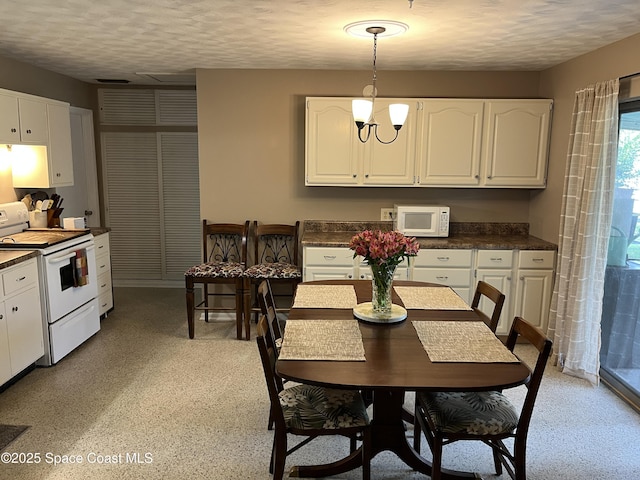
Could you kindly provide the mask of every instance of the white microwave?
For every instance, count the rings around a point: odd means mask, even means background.
[[[407,236],[420,237],[449,237],[449,232],[450,209],[448,206],[436,205],[394,205],[394,228]]]

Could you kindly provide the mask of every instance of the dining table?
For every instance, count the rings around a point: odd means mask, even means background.
[[[299,283],[285,327],[281,353],[276,364],[277,373],[283,378],[303,383],[338,389],[354,389],[372,393],[371,438],[371,457],[383,451],[392,451],[409,467],[430,476],[432,464],[415,450],[407,437],[405,401],[405,393],[421,391],[480,391],[505,389],[526,383],[530,375],[530,369],[516,357],[498,360],[466,358],[445,358],[445,362],[436,357],[438,353],[447,357],[455,346],[448,346],[449,337],[430,345],[429,340],[435,338],[435,333],[422,327],[433,328],[440,326],[483,327],[482,319],[450,287],[431,283],[395,280],[393,284],[392,303],[406,309],[406,318],[378,323],[354,317],[354,306],[372,301],[372,282],[365,280],[321,280]],[[362,466],[362,457],[359,449],[344,458],[330,464],[293,466],[289,475],[293,477],[322,477],[336,475]],[[343,352],[334,346],[329,349],[335,356],[322,357],[313,354],[317,341],[325,336],[330,342],[340,344],[345,333],[336,333],[335,325],[354,325],[361,341],[347,341]],[[293,337],[298,325],[327,325],[327,331],[309,330],[313,337],[302,343],[310,355],[294,351]],[[481,478],[475,473],[442,469],[442,479]],[[420,298],[427,300],[426,304],[415,303],[406,293],[418,292]],[[501,343],[497,347],[501,354],[512,354]],[[325,322],[300,322],[320,319]],[[430,297],[436,300],[431,304],[427,303]],[[352,322],[330,322],[337,320]]]

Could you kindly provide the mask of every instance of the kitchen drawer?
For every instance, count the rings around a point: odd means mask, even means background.
[[[555,269],[555,251],[551,250],[523,250],[519,252],[519,268],[537,269],[535,268],[544,269]]]
[[[99,309],[99,316],[101,316],[108,312],[113,306],[113,299],[112,290],[107,293],[103,294],[98,297]]]
[[[8,296],[24,288],[37,283],[38,279],[38,271],[36,261],[37,260],[34,259],[21,263],[14,267],[3,270],[2,276],[2,280],[4,295]]]
[[[94,241],[96,249],[96,257],[100,256],[103,252],[105,254],[109,252],[109,233],[104,233],[94,237]]]
[[[513,261],[513,250],[478,250],[477,255],[477,268],[511,268]]]
[[[110,273],[108,271],[98,276],[98,294],[99,296],[108,292],[112,292],[112,281]]]
[[[107,252],[107,254],[103,254],[99,256],[96,256],[96,274],[99,276],[105,273],[109,273],[111,269],[110,264],[110,257]]]
[[[459,269],[422,268],[414,268],[413,273],[412,280],[435,283],[450,286],[458,286],[469,287],[470,283],[471,273],[470,269],[461,268]]]
[[[304,265],[307,266],[311,265],[326,266],[354,266],[353,251],[347,248],[335,247],[306,247],[303,252],[304,256]]]
[[[468,249],[429,249],[427,250],[420,250],[417,256],[411,260],[414,266],[419,267],[463,267],[470,268],[472,265],[472,250]]]

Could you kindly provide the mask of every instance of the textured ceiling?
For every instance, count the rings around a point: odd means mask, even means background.
[[[371,67],[372,40],[352,37],[342,30],[345,25],[359,20],[388,19],[408,23],[409,31],[402,36],[378,39],[378,69],[384,70],[541,70],[640,32],[640,0],[414,0],[412,9],[407,0],[102,0],[35,0],[24,2],[3,0],[0,12],[0,55],[18,60],[90,82],[98,78],[115,78],[150,84],[155,82],[135,73],[186,73],[196,68],[303,69],[367,69]]]

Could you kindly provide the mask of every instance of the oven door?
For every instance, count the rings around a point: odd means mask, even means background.
[[[48,322],[52,323],[88,302],[97,296],[97,282],[95,252],[95,246],[93,240],[44,256],[43,261],[46,273],[46,287],[49,306],[48,311],[49,315]],[[77,265],[78,255],[82,257],[86,256],[86,268],[78,273],[81,267]]]

